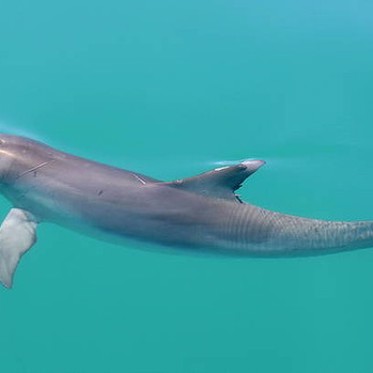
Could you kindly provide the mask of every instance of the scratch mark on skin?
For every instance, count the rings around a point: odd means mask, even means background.
[[[132,174],[134,177],[144,185],[147,183],[141,178],[137,175],[136,174]]]
[[[54,159],[53,159],[43,162],[36,166],[30,169],[23,172],[19,175],[18,175],[17,179],[29,173],[35,172],[35,171],[40,169],[44,167],[54,161]]]

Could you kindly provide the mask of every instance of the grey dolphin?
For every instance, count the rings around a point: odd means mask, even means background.
[[[0,227],[0,282],[8,288],[12,286],[14,272],[21,257],[36,241],[36,230],[39,223],[50,222],[89,234],[124,243],[128,240],[136,240],[144,247],[149,243],[171,248],[187,249],[196,252],[210,251],[231,254],[265,257],[316,255],[373,246],[373,221],[338,222],[308,219],[274,212],[242,202],[234,193],[248,177],[265,163],[260,160],[250,160],[232,166],[219,168],[193,177],[171,182],[162,182],[144,175],[109,166],[62,152],[36,141],[18,136],[0,135],[0,192],[14,205]]]

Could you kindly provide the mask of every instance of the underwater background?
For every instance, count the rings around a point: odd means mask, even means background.
[[[373,3],[365,0],[315,1],[201,0],[75,1],[0,1],[0,131],[33,137],[63,150],[166,180],[194,175],[230,161],[256,157],[267,160],[267,165],[245,183],[239,194],[246,201],[277,211],[309,217],[338,220],[373,219],[373,104]],[[0,371],[6,373],[93,373],[97,372],[198,373],[284,372],[289,373],[373,373],[373,249],[313,258],[289,259],[243,259],[167,255],[111,245],[46,223],[38,228],[38,242],[19,264],[13,290],[0,289]],[[0,214],[3,219],[11,206],[1,197]]]

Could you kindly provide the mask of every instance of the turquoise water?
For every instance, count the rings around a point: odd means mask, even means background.
[[[333,219],[373,219],[372,133],[373,129],[373,5],[367,1],[183,1],[101,1],[68,0],[61,2],[19,0],[0,3],[0,126],[3,131],[28,135],[70,152],[168,180],[189,176],[215,167],[218,162],[254,157],[266,159],[268,164],[247,182],[240,193],[243,199],[271,209],[304,216]],[[96,372],[199,373],[283,372],[290,373],[364,373],[373,371],[372,337],[373,329],[373,249],[317,258],[274,260],[199,258],[138,251],[107,244],[51,225],[40,226],[38,243],[22,261],[17,272],[13,290],[0,289],[0,370],[5,373],[92,373]],[[0,208],[2,218],[10,207],[2,198]]]

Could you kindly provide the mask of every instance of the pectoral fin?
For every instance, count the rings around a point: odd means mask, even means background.
[[[0,281],[6,288],[11,288],[12,286],[14,272],[21,257],[36,241],[36,232],[37,222],[32,214],[25,210],[16,208],[12,208],[0,226]]]

